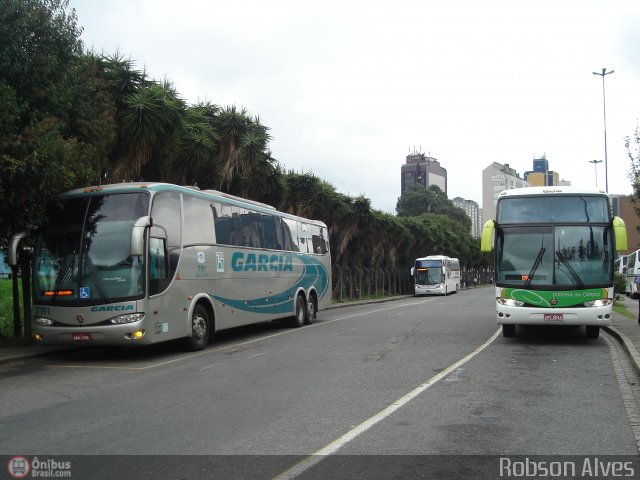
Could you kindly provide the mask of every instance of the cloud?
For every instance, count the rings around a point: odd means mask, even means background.
[[[111,1],[73,0],[86,45],[112,53],[116,48],[146,67],[154,79],[168,78],[190,103],[205,99],[218,104],[244,106],[271,128],[273,154],[286,168],[313,172],[346,194],[368,196],[374,208],[393,213],[400,188],[400,169],[410,148],[419,148],[437,158],[448,171],[449,197],[461,196],[481,203],[481,171],[492,162],[508,163],[521,173],[532,168],[532,158],[545,154],[560,176],[578,185],[594,186],[594,169],[587,161],[604,157],[602,80],[591,74],[604,66],[616,70],[606,80],[609,191],[629,194],[628,165],[622,137],[633,133],[640,110],[637,87],[640,74],[637,54],[639,9],[632,0],[612,2],[591,0],[561,2],[546,0],[524,3],[504,0],[435,2],[431,1],[271,1],[243,0],[236,2],[186,0],[179,2],[143,0]],[[604,165],[599,170],[600,186],[604,177]]]

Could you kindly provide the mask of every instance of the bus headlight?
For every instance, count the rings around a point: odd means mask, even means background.
[[[518,307],[522,307],[524,304],[524,302],[513,299],[508,298],[496,297],[496,300],[498,304],[506,306]]]
[[[607,306],[612,304],[612,300],[608,298],[604,299],[602,299],[585,302],[582,304],[586,307],[600,307]]]
[[[48,318],[40,317],[35,319],[37,320],[36,321],[37,325],[42,326],[49,326],[53,325],[54,321]]]
[[[145,318],[145,313],[135,313],[133,314],[125,314],[114,317],[109,321],[113,324],[127,324],[139,321]]]

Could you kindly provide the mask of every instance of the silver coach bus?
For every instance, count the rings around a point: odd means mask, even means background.
[[[328,233],[326,224],[276,211],[273,207],[218,192],[160,183],[127,183],[84,188],[62,194],[50,205],[45,226],[33,235],[33,289],[35,337],[41,345],[122,345],[145,344],[184,338],[189,348],[197,350],[205,347],[215,331],[247,324],[286,318],[295,328],[312,322],[318,311],[331,302],[331,262]],[[9,263],[16,264],[19,242],[27,233],[12,236],[9,252]]]

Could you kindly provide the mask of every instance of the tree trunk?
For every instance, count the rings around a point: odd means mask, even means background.
[[[17,265],[11,265],[12,276],[13,296],[13,334],[14,338],[20,337],[22,333],[21,331],[20,310],[20,298],[18,284],[18,270],[19,270]]]
[[[23,328],[24,338],[30,339],[32,335],[31,321],[32,317],[31,308],[31,280],[30,275],[31,271],[30,266],[30,256],[24,255],[21,263],[22,279],[23,305],[24,317],[24,330]]]

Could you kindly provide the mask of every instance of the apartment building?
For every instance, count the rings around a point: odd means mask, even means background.
[[[401,168],[401,194],[417,183],[425,188],[435,185],[439,187],[443,192],[447,193],[447,170],[441,166],[437,159],[418,152],[414,152],[406,156],[406,162]]]
[[[531,184],[521,177],[519,173],[507,164],[502,164],[494,162],[482,171],[482,223],[484,224],[488,219],[495,219],[497,199],[500,192],[504,190],[531,186]]]
[[[472,200],[468,200],[461,197],[456,197],[452,199],[452,201],[455,207],[462,208],[470,218],[472,223],[471,229],[471,233],[474,238],[480,238],[483,224],[482,219],[482,210],[478,204],[478,203]]]

